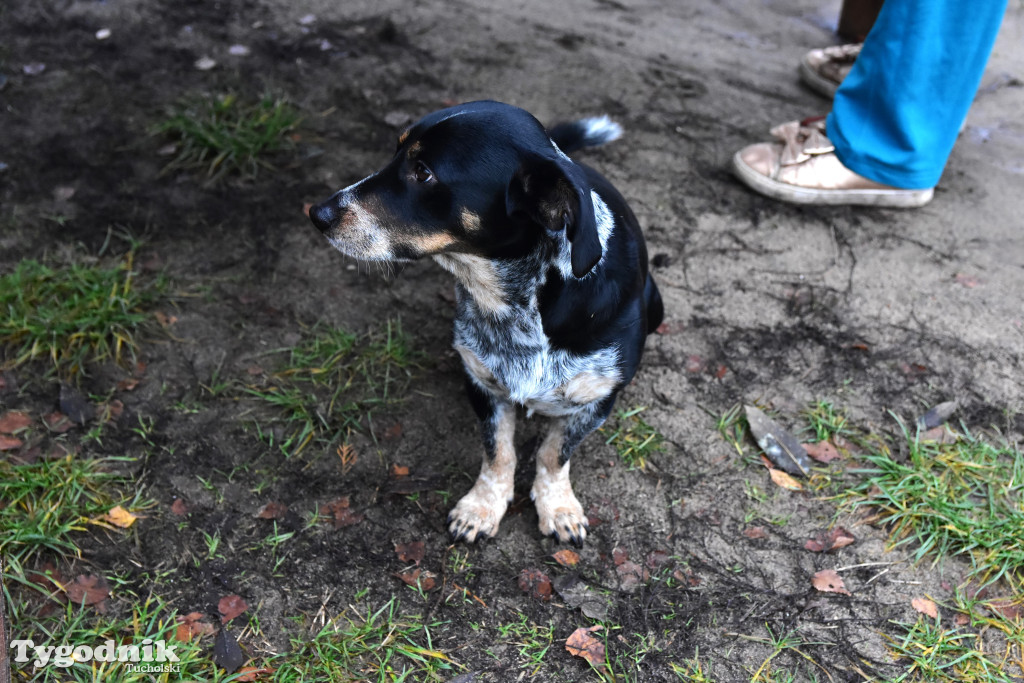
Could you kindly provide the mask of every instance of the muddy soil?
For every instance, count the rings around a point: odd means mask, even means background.
[[[1024,10],[1012,3],[981,93],[932,204],[918,211],[791,207],[754,196],[729,176],[729,157],[780,121],[826,112],[829,104],[799,85],[795,67],[803,51],[833,42],[838,3],[803,0],[697,3],[645,0],[351,2],[259,0],[214,3],[197,0],[16,1],[1,8],[0,271],[25,258],[76,259],[126,248],[118,233],[145,239],[140,258],[147,273],[167,273],[173,286],[161,309],[176,319],[167,330],[155,329],[143,340],[144,379],[134,391],[118,393],[125,412],[92,452],[141,458],[135,473],[156,505],[128,535],[86,538],[82,565],[99,574],[120,573],[141,588],[161,574],[160,593],[181,611],[215,614],[218,597],[238,592],[258,611],[265,640],[243,644],[253,653],[287,648],[291,617],[343,610],[361,590],[369,604],[400,595],[404,610],[444,622],[433,642],[480,680],[517,680],[523,672],[515,644],[496,640],[493,627],[520,618],[553,625],[556,640],[536,678],[572,681],[593,675],[559,643],[587,620],[559,596],[544,603],[516,585],[522,569],[541,568],[561,582],[583,582],[612,596],[613,649],[656,645],[633,673],[636,680],[678,680],[668,664],[701,654],[721,681],[745,681],[772,652],[765,634],[797,630],[832,681],[900,673],[884,647],[891,620],[914,621],[906,591],[947,597],[966,569],[956,561],[913,567],[906,551],[886,551],[885,534],[857,517],[842,520],[858,543],[828,556],[802,550],[804,541],[832,523],[835,507],[813,495],[775,492],[763,468],[718,437],[715,419],[739,401],[771,406],[791,426],[812,400],[831,400],[867,429],[896,431],[889,410],[909,420],[940,401],[958,398],[965,425],[1024,434],[1024,348],[1022,203]],[[640,373],[620,400],[620,407],[647,406],[644,418],[668,439],[644,471],[626,469],[600,435],[591,436],[574,459],[574,486],[593,523],[577,570],[552,566],[546,558],[559,547],[539,535],[528,492],[535,425],[521,423],[518,494],[497,539],[469,549],[470,572],[457,573],[445,527],[446,510],[474,481],[482,447],[450,344],[451,282],[433,263],[411,263],[386,272],[353,264],[328,246],[302,215],[302,207],[372,172],[390,156],[397,134],[412,120],[447,103],[494,98],[524,107],[546,122],[608,112],[625,127],[625,140],[585,154],[629,199],[644,229],[667,310],[665,333],[651,337]],[[425,357],[401,401],[375,414],[372,432],[352,436],[359,462],[345,472],[331,448],[287,458],[255,435],[252,416],[263,410],[240,392],[205,390],[218,380],[250,385],[316,322],[367,332],[398,319]],[[289,97],[303,114],[298,143],[257,180],[208,187],[192,173],[163,174],[162,140],[149,131],[182,97],[230,93],[253,99],[267,93]],[[0,407],[52,411],[57,389],[33,369],[9,372]],[[439,587],[422,599],[392,575],[404,568],[393,546],[424,540],[424,567],[439,574]],[[290,506],[281,528],[297,532],[282,566],[254,547],[270,530],[254,513],[271,500]],[[364,519],[353,527],[306,526],[303,518],[344,495]],[[819,594],[808,580],[818,569],[857,566],[844,575],[852,596]],[[126,372],[112,367],[93,370],[82,388],[104,396]],[[822,671],[789,652],[774,663],[804,681]],[[637,582],[620,570],[623,551],[654,578]],[[226,551],[205,559],[203,532],[221,534]],[[767,503],[755,504],[745,493],[752,484],[769,493]],[[141,418],[154,421],[144,440],[134,429]],[[177,498],[188,506],[184,520],[170,511]],[[453,598],[452,582],[480,599]],[[392,466],[409,467],[411,480],[396,480]],[[752,525],[766,528],[766,538],[744,536]],[[217,62],[209,71],[195,68],[202,56]]]

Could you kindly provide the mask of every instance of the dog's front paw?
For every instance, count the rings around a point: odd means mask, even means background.
[[[486,536],[492,537],[496,535],[500,521],[507,508],[507,501],[500,496],[482,495],[475,486],[467,495],[462,498],[448,515],[449,531],[454,541],[464,540],[470,543]]]
[[[571,542],[577,545],[582,545],[587,535],[588,523],[581,505],[575,496],[568,481],[562,482],[551,482],[546,486],[534,486],[532,493],[538,514],[540,531],[546,535],[553,535],[561,542]]]

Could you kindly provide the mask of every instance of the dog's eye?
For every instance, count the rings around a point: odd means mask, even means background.
[[[413,176],[416,181],[420,183],[425,183],[435,178],[432,172],[422,161],[417,161],[414,167]]]

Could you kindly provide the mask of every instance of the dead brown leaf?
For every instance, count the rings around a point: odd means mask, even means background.
[[[532,597],[546,602],[551,600],[552,595],[552,585],[548,576],[539,570],[535,569],[523,569],[520,574],[518,584],[521,589]]]
[[[393,477],[398,478],[405,477],[409,475],[410,471],[409,467],[400,465],[394,464],[391,469],[391,473]]]
[[[575,630],[566,641],[566,650],[572,655],[586,659],[593,667],[600,669],[605,665],[605,644],[592,634],[602,629],[601,624],[589,627],[581,627]]]
[[[763,527],[759,526],[748,527],[741,532],[745,537],[751,539],[763,539],[768,538],[768,534]]]
[[[138,385],[140,381],[139,379],[132,377],[119,381],[116,386],[118,390],[123,391],[131,391],[135,389]]]
[[[803,489],[802,484],[789,474],[777,468],[773,468],[769,470],[771,479],[777,486],[784,488],[788,490],[798,491]]]
[[[120,506],[116,506],[102,517],[103,520],[120,528],[129,528],[139,517]]]
[[[839,525],[829,530],[824,530],[819,533],[813,538],[808,540],[804,545],[804,549],[814,552],[826,552],[848,546],[855,542],[856,538],[849,532]]]
[[[617,548],[613,548],[612,555],[612,559],[615,566],[619,566],[629,560],[629,555],[628,551],[619,547],[615,547]]]
[[[910,602],[913,609],[934,619],[938,619],[938,609],[936,604],[932,600],[925,598],[915,598]]]
[[[418,566],[423,559],[425,554],[425,543],[422,541],[412,541],[412,542],[401,544],[395,544],[395,550],[400,561],[405,562],[413,562]]]
[[[21,411],[8,411],[0,416],[0,434],[14,435],[30,426],[32,421],[28,413]]]
[[[1014,620],[1024,617],[1024,602],[1019,598],[996,598],[986,603],[986,607],[994,613],[998,614],[1007,619]]]
[[[3,434],[0,434],[0,451],[7,451],[14,450],[21,447],[24,443],[21,439]]]
[[[204,636],[213,635],[217,628],[212,624],[200,621],[204,616],[202,613],[194,612],[187,615],[179,616],[175,635],[176,639],[182,642],[188,642],[195,638],[200,638]]]
[[[221,623],[225,624],[246,611],[248,606],[244,599],[237,595],[234,594],[221,598],[218,604],[218,609],[222,616]]]
[[[65,433],[76,426],[67,415],[59,412],[55,412],[43,416],[44,422],[49,430],[56,433]]]
[[[616,566],[616,570],[620,579],[620,587],[624,590],[630,590],[648,581],[650,577],[649,571],[632,561],[627,560]]]
[[[425,591],[433,590],[436,586],[436,573],[417,568],[394,574],[409,586],[416,586]]]
[[[259,679],[264,674],[273,674],[276,670],[272,668],[259,668],[248,666],[242,668],[233,676],[233,680],[246,683],[250,683]]]
[[[172,513],[179,516],[185,516],[188,512],[188,508],[184,500],[180,498],[176,498],[172,504],[171,509]]]
[[[827,463],[842,457],[837,448],[828,440],[818,442],[802,444],[809,457],[815,460],[823,463]]]
[[[332,520],[333,524],[336,529],[357,524],[363,521],[364,515],[354,512],[350,507],[350,500],[348,496],[344,497],[323,505],[320,508],[320,514],[325,517]]]
[[[845,587],[844,583],[835,570],[828,569],[817,572],[812,578],[812,585],[818,590],[824,592],[840,593],[846,595],[852,595]]]
[[[576,552],[570,549],[563,549],[554,553],[552,556],[556,563],[564,567],[574,567],[578,564],[580,557]]]
[[[288,505],[275,501],[271,501],[261,507],[256,516],[261,519],[280,519],[284,517],[288,510]]]
[[[355,465],[358,461],[358,456],[353,446],[347,443],[339,446],[336,451],[342,465],[342,470],[343,474],[347,474]]]
[[[166,329],[178,321],[178,318],[175,316],[166,314],[160,311],[155,311],[154,315],[161,326]]]
[[[101,612],[105,611],[105,602],[110,592],[103,578],[93,575],[78,575],[73,582],[65,585],[65,591],[70,601],[76,605],[94,606]]]

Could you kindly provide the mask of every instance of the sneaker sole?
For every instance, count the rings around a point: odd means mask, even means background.
[[[775,199],[792,203],[812,205],[854,205],[899,208],[917,208],[925,205],[933,198],[934,188],[915,190],[893,189],[855,189],[839,190],[806,188],[780,182],[765,176],[752,169],[741,160],[741,155],[738,153],[733,156],[732,164],[734,172],[741,181],[759,193]]]
[[[822,76],[804,59],[802,59],[799,68],[799,74],[802,80],[806,85],[819,94],[829,99],[833,99],[837,90],[839,85],[833,81]]]

